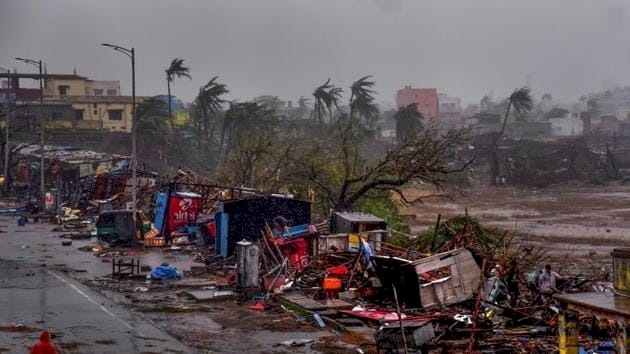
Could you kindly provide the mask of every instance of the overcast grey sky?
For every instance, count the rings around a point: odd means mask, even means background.
[[[529,82],[537,98],[546,92],[564,101],[578,100],[579,95],[602,89],[602,80],[612,78],[626,86],[630,77],[630,0],[530,0],[526,1],[480,0],[423,1],[419,0],[228,0],[222,1],[104,0],[0,0],[0,66],[28,73],[35,69],[12,59],[17,56],[44,60],[49,73],[71,73],[75,66],[79,74],[97,80],[121,80],[123,93],[131,94],[130,63],[125,56],[98,44],[107,42],[135,48],[137,53],[137,95],[166,94],[165,69],[174,57],[184,58],[191,70],[192,80],[178,79],[172,93],[185,101],[192,101],[200,86],[216,75],[228,86],[230,99],[246,100],[266,93],[295,101],[302,95],[309,97],[314,87],[331,77],[334,84],[347,89],[351,82],[364,75],[374,75],[379,101],[394,101],[395,91],[404,85],[419,87],[436,87],[438,91],[461,97],[466,102],[477,102],[487,92],[498,98]]]

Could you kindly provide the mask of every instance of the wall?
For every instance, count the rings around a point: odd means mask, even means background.
[[[86,90],[86,95],[91,96],[96,96],[95,90],[102,90],[102,96],[116,96],[120,96],[120,81],[87,81]],[[114,90],[116,92],[112,95],[107,92],[110,90]]]
[[[45,99],[52,96],[60,96],[59,86],[68,86],[68,88],[65,96],[81,96],[86,95],[86,81],[84,78],[80,79],[63,79],[49,78],[45,80],[44,95]]]
[[[72,105],[76,110],[83,110],[83,121],[96,121],[100,122],[100,126],[104,129],[112,131],[120,131],[131,132],[132,108],[132,104],[127,102],[109,102],[105,103],[91,102],[73,102]],[[122,120],[114,120],[110,119],[109,110],[122,110]]]
[[[407,86],[402,89],[398,90],[396,96],[396,100],[397,108],[404,107],[414,103],[418,105],[418,109],[426,119],[437,119],[439,110],[438,105],[437,89],[433,88],[428,88],[424,89],[420,88],[412,88]]]
[[[576,117],[564,117],[562,118],[550,118],[549,121],[551,123],[552,135],[555,136],[578,136],[583,134],[583,122],[580,118]]]

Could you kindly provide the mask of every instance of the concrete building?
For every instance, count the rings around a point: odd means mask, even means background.
[[[397,108],[405,107],[411,104],[416,104],[419,112],[423,115],[425,119],[438,119],[438,112],[439,114],[437,89],[433,88],[413,88],[410,86],[405,86],[404,88],[397,91],[396,96],[396,104]]]
[[[99,129],[114,131],[131,132],[132,120],[132,96],[120,96],[120,81],[96,81],[74,74],[45,74],[44,79],[43,99],[45,104],[46,128]],[[0,78],[7,78],[12,83],[5,88],[0,89],[0,102],[11,100],[22,106],[36,104],[40,95],[39,88],[20,88],[20,80],[30,79],[39,80],[39,74],[0,74]],[[136,96],[136,104],[140,104],[145,98]],[[68,111],[68,105],[73,109]]]
[[[584,123],[579,114],[573,113],[568,113],[563,117],[550,118],[548,120],[551,124],[551,132],[552,136],[579,136],[583,134],[584,128]]]
[[[459,124],[462,116],[462,111],[461,102],[460,98],[456,97],[452,97],[445,94],[438,94],[438,106],[439,118],[440,120],[450,124]]]

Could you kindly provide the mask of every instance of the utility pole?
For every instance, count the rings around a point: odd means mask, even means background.
[[[10,118],[11,112],[10,97],[10,93],[7,97],[6,107],[7,107],[6,113],[5,128],[5,144],[4,169],[4,192],[7,193],[8,191],[9,176],[8,175],[9,167],[8,169],[9,159],[9,140]],[[11,78],[9,75],[8,80],[8,87],[9,89],[13,88],[13,83],[11,82]],[[2,68],[0,68],[0,72],[1,71],[7,74],[10,74],[10,70]]]
[[[39,97],[40,103],[39,107],[40,111],[40,192],[39,205],[43,211],[45,207],[45,185],[44,181],[45,165],[45,141],[44,136],[45,118],[43,106],[43,72],[42,60],[37,61],[30,59],[16,57],[15,59],[38,67],[39,73],[39,79],[40,93]]]
[[[130,48],[130,49],[115,45],[106,43],[100,45],[112,48],[128,56],[131,60],[132,88],[132,120],[131,131],[132,153],[130,166],[132,170],[132,205],[134,225],[136,220],[137,200],[137,175],[136,136],[136,105],[135,82],[135,52],[134,48]]]

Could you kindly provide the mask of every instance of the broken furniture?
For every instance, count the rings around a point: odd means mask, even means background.
[[[112,259],[112,278],[132,277],[140,274],[140,260],[136,260],[132,259],[128,261],[121,258],[116,259]]]

